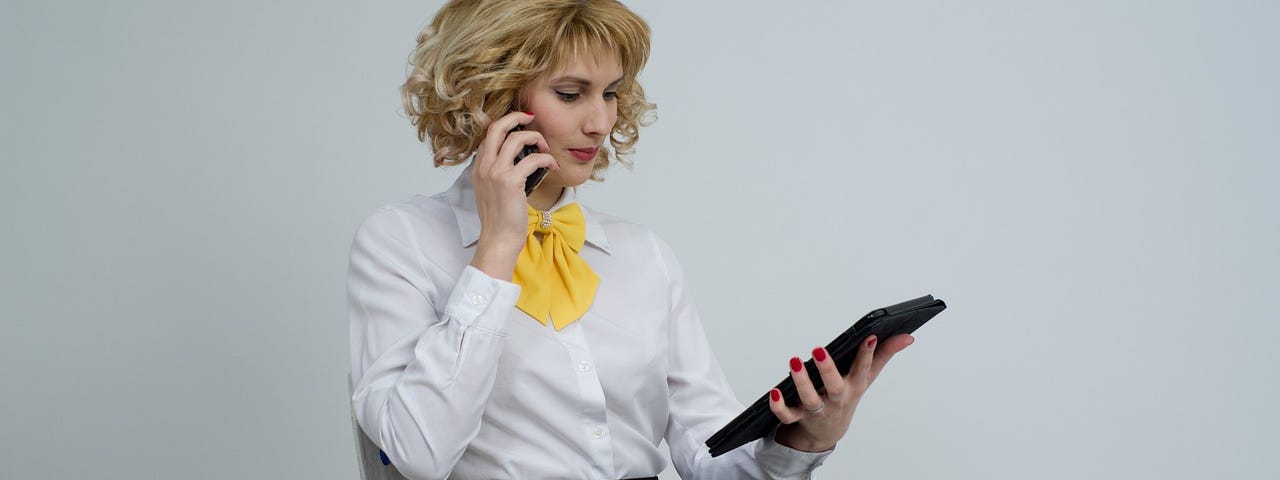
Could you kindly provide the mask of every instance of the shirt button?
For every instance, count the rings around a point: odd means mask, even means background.
[[[578,367],[579,371],[584,373],[589,372],[591,369],[591,365],[584,361],[579,364]]]
[[[592,437],[595,439],[602,439],[604,435],[604,430],[601,428],[595,428],[592,432]]]
[[[484,302],[484,297],[478,294],[476,294],[471,296],[470,300],[473,305],[480,305]]]

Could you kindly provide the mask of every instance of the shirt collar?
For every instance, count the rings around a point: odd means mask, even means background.
[[[445,194],[445,198],[452,208],[459,226],[460,239],[464,247],[469,247],[478,241],[481,226],[477,210],[474,191],[470,178],[472,166],[468,164]],[[585,223],[586,244],[591,245],[607,254],[611,254],[605,232],[590,210],[580,204]],[[553,211],[565,205],[578,201],[573,188],[565,188],[558,202],[549,210]]]

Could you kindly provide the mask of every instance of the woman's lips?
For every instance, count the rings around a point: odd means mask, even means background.
[[[595,157],[599,147],[589,147],[587,148],[572,148],[568,149],[573,157],[582,162],[592,161]]]

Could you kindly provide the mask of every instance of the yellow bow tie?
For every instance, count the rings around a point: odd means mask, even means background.
[[[528,234],[525,245],[518,258],[512,281],[522,287],[516,306],[545,326],[549,317],[557,332],[582,316],[592,303],[599,283],[599,277],[578,254],[585,242],[585,220],[578,203],[570,203],[553,212],[541,212],[528,206],[529,221]],[[536,236],[537,232],[542,235],[541,243]]]

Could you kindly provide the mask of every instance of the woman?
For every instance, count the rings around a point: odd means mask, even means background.
[[[637,16],[613,0],[459,0],[445,5],[425,30],[411,58],[413,70],[403,89],[406,109],[422,140],[430,139],[437,166],[468,164],[450,190],[434,196],[418,196],[380,208],[357,231],[352,245],[349,287],[354,412],[359,425],[397,471],[410,478],[632,478],[656,475],[666,465],[657,447],[665,438],[674,464],[682,478],[807,478],[846,432],[859,398],[890,357],[911,343],[909,335],[891,338],[877,350],[874,337],[862,346],[859,364],[843,379],[821,347],[812,352],[828,389],[819,395],[794,357],[789,364],[804,405],[788,407],[771,391],[771,408],[783,423],[771,436],[712,459],[703,442],[744,408],[731,393],[705,338],[698,315],[685,290],[681,269],[667,245],[645,228],[579,205],[574,189],[625,158],[637,140],[639,120],[652,109],[636,79],[649,54],[649,27]],[[549,169],[540,185],[526,198],[525,180],[539,168]],[[538,151],[514,162],[524,146],[536,146]]]

